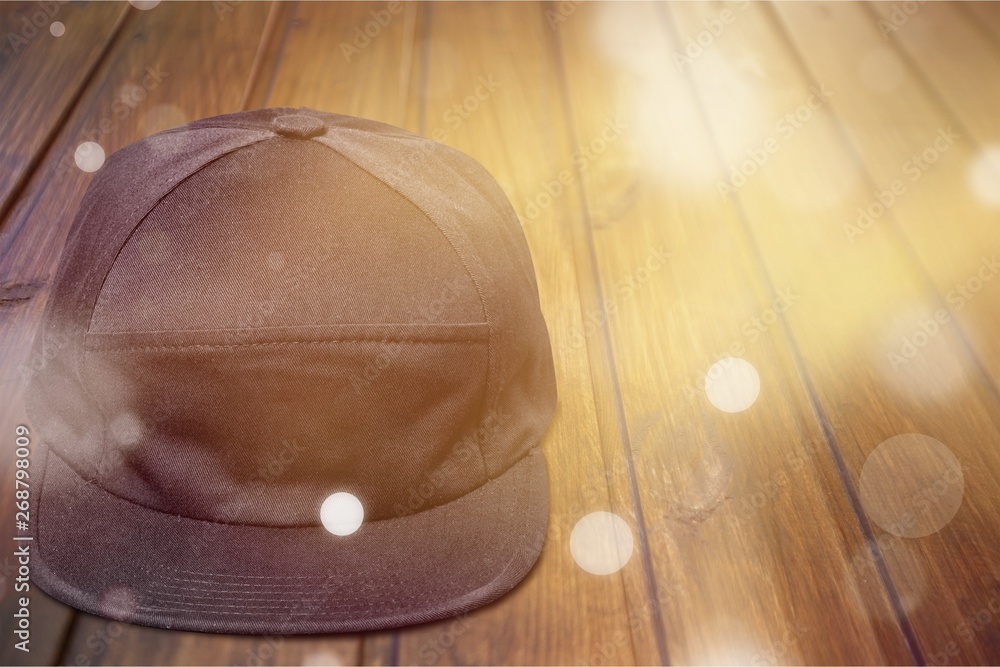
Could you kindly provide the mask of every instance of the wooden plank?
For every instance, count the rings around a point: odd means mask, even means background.
[[[865,5],[887,39],[898,47],[900,56],[907,60],[942,105],[953,113],[971,136],[983,143],[1000,141],[1000,121],[995,110],[1000,102],[1000,80],[996,75],[996,64],[1000,59],[997,43],[986,30],[977,29],[975,18],[951,3],[875,3]]]
[[[534,570],[518,588],[497,602],[464,618],[401,631],[397,658],[401,664],[472,664],[661,663],[667,659],[658,622],[659,608],[644,566],[644,534],[631,497],[603,332],[584,319],[599,308],[577,222],[582,216],[577,186],[568,185],[556,204],[521,220],[533,256],[542,304],[553,345],[560,404],[543,442],[550,477],[550,526],[544,551]],[[435,3],[425,26],[423,46],[427,52],[422,133],[475,156],[498,180],[520,214],[520,203],[538,195],[545,182],[571,164],[572,147],[564,130],[563,101],[559,93],[555,56],[542,6],[534,3]],[[632,535],[635,548],[626,567],[610,575],[590,574],[575,563],[570,546],[571,531],[584,516],[596,511],[613,512]],[[597,550],[609,546],[599,536],[582,544]]]
[[[920,312],[944,305],[904,240],[889,226],[872,230],[852,244],[843,230],[873,198],[871,174],[856,152],[858,130],[838,117],[840,98],[852,94],[826,79],[809,79],[771,12],[760,5],[749,4],[702,57],[687,65],[727,173],[731,164],[748,175],[732,191],[773,284],[792,286],[802,299],[786,316],[816,406],[843,458],[844,481],[858,502],[863,527],[873,535],[886,564],[888,589],[897,602],[901,627],[912,629],[915,658],[936,662],[995,662],[998,643],[992,630],[970,631],[969,618],[998,597],[995,564],[1000,506],[989,472],[997,466],[998,406],[993,389],[981,373],[978,360],[955,329],[931,326],[936,353],[900,365],[886,352],[921,325]],[[695,35],[720,7],[709,5],[677,5],[670,12],[681,35]],[[875,24],[838,26],[832,21],[823,25],[822,39],[836,45],[853,43],[849,33],[868,33]],[[836,57],[851,62],[856,52],[848,45],[836,51]],[[801,44],[804,51],[819,49],[815,35]],[[824,16],[850,8],[818,7]],[[956,456],[964,479],[945,457]],[[729,76],[725,89],[717,83]],[[739,99],[739,115],[731,110]]]
[[[3,41],[0,47],[0,97],[6,101],[0,166],[0,235],[6,234],[5,216],[32,171],[36,168],[95,67],[126,18],[128,5],[108,3],[74,4],[22,2],[3,5]],[[0,646],[0,664],[37,665],[55,663],[75,612],[36,588],[30,592],[31,639],[26,653],[17,649],[10,638]],[[0,468],[12,469],[15,426],[28,423],[20,401],[20,389],[4,381],[4,402],[7,407],[0,417]],[[13,589],[18,575],[18,561],[9,553],[0,564],[0,615],[12,619],[22,596]],[[10,312],[32,298],[38,283],[5,277],[0,278],[0,320],[6,319]],[[0,528],[0,539],[10,545],[15,532],[13,521],[14,475],[5,475],[0,484],[0,515],[12,518]]]
[[[298,665],[319,667],[356,664],[360,661],[359,643],[356,638],[335,639],[319,636],[237,636],[196,633],[140,627],[96,617],[81,613],[71,641],[67,646],[60,664],[75,665],[271,665]]]
[[[5,212],[27,176],[36,165],[89,76],[126,16],[128,6],[123,3],[55,3],[18,2],[3,4],[1,23],[4,33],[0,49],[0,99],[5,100],[3,145],[0,149],[0,212]]]
[[[671,659],[678,663],[908,663],[910,656],[852,510],[825,437],[802,383],[779,312],[803,309],[797,284],[784,280],[771,283],[763,273],[733,201],[719,198],[715,182],[722,176],[698,101],[673,58],[704,26],[677,41],[665,32],[663,17],[654,5],[583,5],[559,24],[576,144],[592,147],[581,173],[604,294],[620,295],[614,316],[608,318],[643,503],[650,520],[651,547],[658,575],[671,573],[678,579],[677,592],[664,600],[664,617]],[[739,395],[748,389],[736,382],[734,398],[746,399],[743,405],[715,407],[705,389],[705,379],[714,363],[736,356],[752,364],[760,379],[759,399]],[[652,248],[663,246],[671,253],[666,267],[629,291],[627,280],[639,276]],[[601,152],[609,118],[621,123],[625,130]],[[758,43],[765,35],[751,29],[747,37]],[[732,84],[732,78],[715,80],[721,88]],[[733,5],[711,6],[716,13]]]
[[[968,19],[981,30],[985,32],[994,45],[1000,45],[1000,3],[992,1],[973,0],[958,2],[960,11],[965,13]]]
[[[260,82],[260,106],[302,106],[330,112],[358,116],[400,126],[408,122],[407,114],[417,108],[421,50],[418,40],[420,32],[418,3],[351,2],[347,3],[303,3],[295,7],[281,52],[275,56],[278,62],[270,79]]]
[[[963,114],[970,107],[960,98],[941,105],[936,91],[928,91],[926,74],[907,65],[893,44],[886,44],[881,27],[858,5],[836,4],[825,11],[814,5],[775,5],[812,78],[841,92],[828,102],[854,137],[853,145],[871,179],[867,184],[870,200],[863,208],[886,211],[863,229],[851,220],[851,245],[867,244],[871,237],[894,238],[899,248],[911,248],[915,263],[924,271],[933,294],[898,311],[906,325],[902,333],[912,340],[929,313],[933,323],[938,309],[947,316],[940,326],[952,336],[930,336],[907,366],[923,364],[948,391],[957,384],[978,385],[978,393],[996,395],[1000,354],[995,338],[998,322],[995,306],[1000,290],[991,280],[990,262],[1000,242],[995,226],[996,212],[976,198],[970,186],[969,171],[981,149],[949,108]],[[997,597],[996,566],[982,568],[988,552],[996,549],[997,508],[985,490],[975,498],[967,489],[961,518],[970,522],[961,527],[976,535],[972,543],[952,544],[950,553],[932,552],[932,568],[942,574],[941,588],[947,591],[949,619],[943,621],[938,607],[914,623],[941,627],[941,631],[927,638],[925,650],[932,662],[965,662],[996,661],[1000,648],[997,642],[999,625],[991,618],[970,624],[967,620]],[[955,434],[967,434],[957,447],[946,441],[961,461],[990,465],[991,421],[996,424],[996,407],[988,406],[971,424],[956,426]],[[892,339],[884,339],[885,354],[904,352],[898,328]],[[944,29],[960,31],[956,37],[972,40],[972,27],[958,20]],[[967,360],[953,350],[967,342],[976,356]],[[967,62],[988,71],[996,65],[987,60]],[[858,69],[864,67],[866,86],[856,87]],[[909,22],[892,33],[892,40],[911,28]],[[836,43],[818,36],[836,34]]]
[[[828,101],[849,131],[853,146],[871,177],[871,201],[856,215],[842,226],[846,240],[853,245],[862,243],[870,231],[890,231],[897,226],[905,233],[900,243],[911,243],[921,266],[925,266],[939,296],[955,288],[955,280],[975,271],[984,253],[1000,239],[995,229],[995,211],[976,198],[970,179],[970,169],[979,155],[979,146],[933,91],[927,91],[921,71],[914,71],[892,42],[883,38],[884,31],[859,4],[844,3],[835,5],[775,5],[810,77],[842,92]],[[953,314],[970,330],[979,332],[996,319],[992,312],[970,302]],[[996,358],[998,350],[985,340],[975,348],[989,361]],[[1000,295],[1000,286],[986,284],[981,302],[988,302]],[[837,32],[837,43],[815,39],[829,29]],[[958,234],[953,224],[941,224],[945,221],[962,221]],[[857,57],[843,58],[845,52]]]
[[[1000,102],[1000,82],[994,74],[1000,66],[999,44],[979,28],[997,24],[997,4],[973,3],[967,5],[923,6],[909,14],[874,12],[872,20],[889,33],[895,59],[907,66],[898,68],[893,91],[873,112],[884,111],[881,122],[894,124],[894,131],[880,137],[866,137],[862,149],[892,141],[897,165],[879,164],[876,151],[867,151],[877,183],[888,184],[904,159],[903,145],[907,156],[926,148],[937,129],[948,127],[957,138],[925,172],[917,184],[892,204],[895,216],[910,238],[916,253],[940,293],[947,296],[949,316],[982,359],[993,386],[1000,386],[1000,340],[995,334],[997,319],[993,305],[1000,296],[1000,285],[988,279],[996,272],[981,266],[1000,246],[995,220],[1000,204],[1000,127],[994,110]],[[961,220],[961,233],[954,233],[953,224],[940,223]],[[983,73],[979,83],[971,82],[977,72]],[[988,280],[980,281],[979,270]],[[897,120],[886,119],[896,113]]]

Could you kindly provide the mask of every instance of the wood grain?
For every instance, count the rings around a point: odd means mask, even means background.
[[[852,145],[866,176],[870,202],[890,192],[893,200],[863,235],[853,237],[856,246],[868,242],[869,235],[888,237],[921,275],[927,293],[903,313],[910,340],[919,322],[934,321],[935,313],[945,313],[941,335],[932,336],[909,365],[924,365],[914,381],[940,383],[944,395],[939,408],[926,415],[965,468],[966,489],[962,510],[952,523],[963,539],[943,545],[905,546],[911,556],[928,563],[919,567],[938,579],[933,583],[949,603],[915,609],[914,621],[930,662],[979,662],[998,650],[996,626],[969,622],[981,609],[1000,601],[994,560],[987,554],[997,552],[998,506],[986,472],[998,464],[995,448],[981,443],[996,442],[998,349],[994,333],[1000,288],[990,280],[995,271],[988,269],[1000,247],[1000,235],[995,227],[996,213],[976,197],[970,183],[970,171],[982,149],[976,138],[989,129],[975,115],[976,104],[952,97],[960,90],[939,90],[922,68],[899,50],[904,34],[915,28],[924,37],[923,47],[932,51],[953,46],[952,39],[977,44],[974,27],[951,7],[928,7],[935,27],[916,25],[916,13],[904,23],[898,14],[874,16],[855,4],[775,6],[812,77],[841,92],[829,101],[854,141]],[[954,60],[970,68],[990,65],[997,58],[977,47],[975,54],[957,51]],[[858,58],[839,59],[818,36],[832,33]],[[895,566],[901,580],[916,568],[907,562]],[[993,86],[984,81],[978,93],[989,100]],[[974,492],[969,486],[970,478],[980,485]],[[896,349],[899,338],[884,343]],[[860,69],[865,85],[856,86]],[[942,415],[954,410],[955,418]]]
[[[73,155],[81,141],[98,141],[107,153],[165,127],[242,108],[300,106],[372,118],[430,136],[474,156],[497,178],[516,210],[531,249],[556,362],[560,406],[543,442],[551,484],[551,520],[545,551],[529,577],[501,601],[457,619],[381,633],[306,637],[237,637],[140,628],[78,613],[38,592],[33,595],[37,650],[26,663],[101,664],[826,664],[995,663],[1000,657],[1000,525],[1000,341],[993,253],[1000,254],[1000,180],[982,169],[983,157],[1000,141],[1000,13],[992,3],[385,3],[176,3],[145,11],[104,3],[58,6],[64,37],[43,32],[0,59],[4,112],[0,185],[0,384],[4,397],[0,441],[25,419],[21,402],[31,343],[72,217],[91,177],[77,168]],[[571,554],[570,537],[579,519],[596,510],[619,515],[634,539],[632,557],[620,571],[602,576],[583,571]],[[760,378],[760,393],[747,409],[722,410],[705,382],[712,365],[729,356],[747,360]],[[961,485],[928,483],[918,497],[891,495],[940,461],[919,446],[933,436],[961,464]],[[918,536],[885,524],[885,514],[903,508],[934,529]],[[959,500],[954,518],[921,513],[919,505]],[[903,435],[903,454],[885,461],[881,444]],[[5,5],[0,11],[7,25],[34,6]],[[12,481],[3,476],[0,505],[9,516]],[[0,662],[26,662],[5,643]],[[158,67],[168,73],[150,87],[142,79]],[[727,398],[739,399],[747,386],[734,380]],[[14,609],[7,581],[0,614]]]
[[[959,3],[959,11],[964,13],[975,26],[987,35],[988,39],[996,48],[1000,48],[1000,4],[993,2],[983,2],[982,1],[964,1]]]
[[[399,126],[407,124],[409,110],[418,108],[422,50],[417,45],[421,30],[419,4],[374,2],[324,3],[307,3],[292,5],[281,47],[272,57],[276,64],[267,79],[262,78],[256,85],[262,92],[258,99],[259,106],[280,106],[303,107],[363,117]],[[364,33],[366,28],[375,36]]]
[[[71,4],[19,2],[4,4],[0,10],[4,34],[0,57],[0,99],[7,100],[3,122],[3,146],[0,150],[0,212],[6,212],[11,197],[21,187],[26,176],[32,171],[67,114],[125,18],[128,6],[122,3]],[[64,32],[57,38],[49,27],[54,24],[62,24]]]
[[[3,44],[0,50],[0,99],[6,100],[0,157],[0,255],[5,254],[12,236],[5,225],[7,214],[33,170],[38,166],[47,150],[128,14],[126,4],[105,3],[59,5],[18,2],[2,6]],[[0,645],[0,664],[49,665],[58,661],[63,638],[71,624],[74,611],[36,589],[32,591],[30,609],[34,631],[29,654],[16,649],[12,640]],[[0,273],[0,320],[6,321],[12,312],[29,303],[41,285],[39,281]],[[15,425],[28,423],[20,401],[20,380],[7,375],[0,384],[6,408],[0,416],[0,438],[13,437]],[[11,619],[19,597],[12,588],[17,574],[17,561],[8,553],[0,565],[0,614]],[[13,517],[14,477],[5,474],[0,484],[0,516]],[[0,449],[0,467],[7,471],[13,467],[13,449],[4,447]],[[15,532],[11,520],[0,526],[0,540],[9,545]],[[57,38],[49,28],[54,21],[62,24],[65,32]],[[11,361],[16,351],[4,345],[4,361]]]
[[[922,307],[943,305],[907,245],[891,228],[872,229],[853,244],[843,229],[874,196],[870,172],[855,151],[850,128],[845,129],[833,102],[846,95],[830,80],[809,78],[766,6],[749,5],[713,49],[725,69],[720,72],[710,58],[699,59],[690,70],[723,159],[731,164],[748,154],[786,113],[800,113],[798,124],[736,196],[773,283],[792,285],[802,295],[801,304],[787,313],[791,332],[817,405],[844,459],[847,485],[857,490],[862,471],[876,447],[891,437],[908,433],[934,437],[958,457],[964,476],[964,500],[960,486],[946,486],[943,494],[963,501],[958,514],[929,535],[899,538],[867,518],[881,507],[865,502],[860,518],[875,537],[901,611],[900,623],[914,628],[915,657],[937,662],[976,662],[987,660],[994,642],[989,631],[958,640],[961,624],[996,595],[989,553],[995,553],[997,499],[988,471],[994,468],[996,438],[997,403],[988,382],[976,368],[977,360],[954,329],[941,327],[928,336],[941,353],[918,354],[908,363],[896,363],[889,353],[922,322]],[[728,72],[744,99],[743,114],[751,116],[756,109],[763,124],[734,125],[717,81]],[[675,6],[672,13],[681,33],[692,34],[713,9],[708,6]],[[847,26],[840,32],[827,22],[823,34],[850,45],[849,32],[861,32],[866,26]],[[915,458],[894,461],[897,480],[927,462]],[[956,561],[969,562],[969,569],[956,571]],[[899,499],[916,507],[918,497]]]
[[[735,201],[718,197],[715,183],[724,176],[685,70],[671,62],[689,35],[671,36],[661,13],[650,5],[580,7],[560,28],[577,144],[597,146],[609,118],[626,126],[621,136],[581,172],[603,292],[620,301],[609,324],[643,503],[651,523],[650,540],[658,576],[677,578],[676,592],[665,600],[664,618],[672,659],[679,663],[811,663],[824,660],[848,663],[905,663],[911,660],[845,493],[830,449],[799,375],[783,323],[775,320],[775,306],[793,313],[803,298],[793,282],[770,282],[742,225]],[[709,367],[727,356],[749,360],[761,378],[760,398],[745,412],[726,414],[710,403],[704,389]],[[665,268],[623,295],[620,286],[646,263],[650,248],[663,247],[671,253]],[[862,640],[848,644],[823,629],[830,625]]]
[[[977,30],[975,22],[997,14],[996,7],[975,9],[973,15],[957,6],[923,7],[891,34],[893,50],[903,69],[897,84],[878,106],[853,103],[853,113],[859,116],[859,147],[880,185],[885,188],[906,158],[927,149],[937,132],[948,129],[957,139],[925,172],[917,184],[893,204],[893,212],[938,291],[946,299],[951,320],[983,362],[981,370],[995,388],[1000,383],[1000,341],[995,334],[997,301],[1000,297],[1000,281],[991,280],[996,272],[989,268],[1000,249],[1000,230],[995,226],[1000,205],[1000,125],[987,108],[1000,104],[1000,85],[993,76],[974,87],[953,79],[964,62],[965,72],[980,66],[992,70],[1000,67],[1000,52]],[[893,125],[893,131],[877,138],[872,131],[862,134],[876,122]],[[955,64],[947,66],[933,62],[938,52],[955,52]],[[876,12],[870,20],[889,22],[893,17]],[[861,47],[868,48],[873,38],[869,30]],[[961,233],[955,233],[956,222],[961,221]],[[850,13],[850,20],[864,20]],[[889,120],[892,114],[901,120]]]
[[[865,4],[875,22],[881,26],[887,41],[895,45],[899,54],[925,84],[929,93],[961,122],[973,139],[984,143],[1000,141],[1000,121],[996,113],[996,105],[1000,97],[1000,83],[995,76],[976,77],[975,71],[993,72],[1000,55],[997,42],[984,27],[996,25],[996,7],[979,9],[980,13],[990,16],[977,29],[977,23],[984,20],[961,10],[960,6],[934,2],[917,4],[904,10],[880,3]]]

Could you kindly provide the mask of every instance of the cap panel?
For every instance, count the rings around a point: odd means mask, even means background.
[[[428,507],[456,498],[485,482],[478,451],[469,444],[482,411],[487,357],[486,327],[431,327],[439,330],[412,333],[399,325],[367,331],[340,327],[289,327],[265,332],[200,332],[184,341],[175,333],[168,342],[157,335],[123,343],[118,335],[88,336],[82,379],[92,390],[105,428],[107,444],[98,467],[97,485],[109,492],[154,509],[189,518],[264,526],[319,526],[322,501],[333,491],[347,491],[359,498],[369,519],[398,515],[397,506],[407,506],[418,474],[444,470],[426,499]]]
[[[518,418],[502,426],[481,449],[489,477],[498,476],[541,438],[554,410],[556,397],[554,371],[547,331],[540,309],[528,248],[513,210],[494,206],[495,189],[489,198],[482,196],[496,181],[476,162],[468,156],[421,137],[379,134],[344,127],[314,139],[344,156],[406,197],[436,224],[462,259],[478,290],[491,331],[488,389],[484,417],[495,414],[518,414]]]
[[[90,331],[162,331],[271,326],[361,323],[485,322],[484,312],[472,281],[441,233],[415,206],[346,159],[313,142],[276,137],[218,159],[164,197],[130,237],[107,276],[93,316]]]
[[[72,457],[86,474],[95,475],[104,439],[104,426],[94,416],[97,412],[88,387],[80,381],[79,366],[83,340],[100,287],[118,252],[139,222],[163,196],[194,173],[221,156],[272,136],[270,132],[246,129],[205,128],[190,131],[155,135],[132,144],[112,154],[89,186],[72,226],[40,327],[33,344],[32,358],[40,361],[27,387],[26,410],[44,438],[53,435],[53,441]]]

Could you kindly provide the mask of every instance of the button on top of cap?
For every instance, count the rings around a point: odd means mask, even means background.
[[[303,114],[289,114],[276,117],[273,121],[273,131],[283,136],[291,138],[306,139],[317,136],[323,133],[325,128],[323,123],[319,118]]]

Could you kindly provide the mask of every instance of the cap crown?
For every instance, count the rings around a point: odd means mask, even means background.
[[[507,470],[538,442],[554,410],[555,388],[551,354],[527,245],[513,210],[493,178],[469,156],[382,123],[306,110],[267,109],[206,119],[138,141],[111,156],[88,190],[72,229],[36,346],[36,357],[46,360],[29,387],[28,412],[53,450],[82,476],[119,497],[171,514],[219,522],[274,526],[316,525],[323,499],[337,490],[358,496],[369,521],[419,511],[457,498]]]

